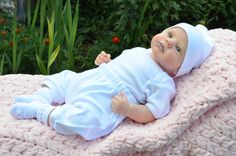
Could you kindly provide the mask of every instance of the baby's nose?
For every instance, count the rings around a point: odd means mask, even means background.
[[[166,45],[168,48],[172,48],[174,44],[174,42],[172,40],[168,39],[166,39]]]

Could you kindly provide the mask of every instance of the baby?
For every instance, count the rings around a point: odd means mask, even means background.
[[[79,73],[75,73],[67,70],[57,74],[46,76],[42,83],[42,87],[32,95],[19,96],[15,98],[15,102],[11,109],[10,113],[17,119],[31,119],[35,118],[39,121],[49,126],[59,133],[70,135],[78,134],[87,140],[92,140],[106,135],[110,133],[127,117],[139,123],[147,123],[166,116],[170,110],[170,103],[176,93],[175,84],[173,78],[178,77],[190,72],[194,68],[199,67],[202,62],[208,57],[213,47],[213,40],[208,36],[206,27],[199,25],[195,27],[186,23],[179,23],[154,36],[151,42],[151,48],[147,49],[138,47],[132,49],[124,50],[121,55],[110,61],[110,55],[103,52],[97,56],[95,63],[99,67]]]

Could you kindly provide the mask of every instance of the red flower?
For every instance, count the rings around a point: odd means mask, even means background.
[[[6,22],[6,20],[2,18],[0,18],[0,25],[3,24],[7,23]]]
[[[1,31],[0,34],[5,37],[7,33],[6,31]]]
[[[50,43],[49,38],[46,38],[44,41],[45,46],[46,45],[50,45],[48,44]]]
[[[16,34],[17,34],[21,32],[21,28],[16,28],[16,32],[15,30]]]
[[[115,44],[118,44],[120,42],[120,38],[116,36],[112,38],[112,42]]]

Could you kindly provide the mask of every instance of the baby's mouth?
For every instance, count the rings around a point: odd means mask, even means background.
[[[162,43],[160,42],[158,42],[157,45],[161,51],[163,54],[164,52],[164,48]]]

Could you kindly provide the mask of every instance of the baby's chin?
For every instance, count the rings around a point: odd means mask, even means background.
[[[152,52],[156,54],[154,55],[160,55],[161,54],[162,56],[163,52],[161,51],[160,50],[160,49],[156,47],[154,47],[153,49],[152,47]]]

